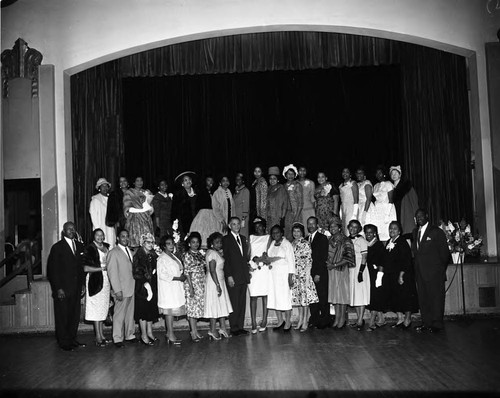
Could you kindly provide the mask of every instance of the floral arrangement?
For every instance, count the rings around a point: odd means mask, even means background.
[[[471,228],[464,218],[459,222],[453,223],[449,221],[446,225],[442,220],[439,227],[445,232],[449,249],[451,253],[462,253],[469,256],[479,256],[480,252],[480,248],[482,245],[482,237],[478,235],[474,235],[471,231]]]

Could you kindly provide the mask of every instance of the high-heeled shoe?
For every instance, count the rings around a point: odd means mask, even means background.
[[[407,330],[411,328],[412,322],[411,322],[407,325],[403,324],[402,329],[403,330]]]
[[[106,347],[106,342],[104,340],[100,341],[97,341],[96,339],[95,344],[98,347]]]
[[[197,335],[196,337],[191,336],[191,338],[192,342],[196,343],[200,342],[200,340]]]
[[[291,331],[292,327],[291,325],[287,328],[283,327],[283,332],[285,333],[289,333]]]
[[[215,334],[213,334],[210,330],[207,334],[209,338],[209,340],[217,340],[215,341],[221,340],[221,336],[215,336]]]
[[[361,324],[357,324],[356,329],[358,331],[362,331],[365,324],[365,322],[363,319]]]
[[[198,340],[199,339],[201,340],[204,339],[204,336],[201,335],[197,333]]]
[[[147,346],[153,346],[154,344],[154,342],[148,339],[148,341],[147,342],[142,339],[142,336],[139,340],[140,343]]]
[[[153,336],[153,337],[148,336],[149,340],[155,342],[157,342],[159,339],[158,338]]]
[[[181,340],[177,339],[175,340],[168,339],[170,338],[166,335],[165,334],[165,339],[168,345],[172,344],[173,345],[181,345]]]
[[[404,321],[400,321],[402,322],[397,322],[397,323],[392,325],[391,328],[400,328],[404,325]]]
[[[345,321],[342,326],[338,326],[334,329],[338,331],[339,330],[341,330],[345,328],[347,324]]]
[[[283,329],[286,322],[284,320],[281,324],[273,328],[273,331],[280,331],[278,330]]]
[[[228,338],[233,337],[229,334],[228,334],[226,330],[219,329],[218,331],[220,336],[226,338]]]

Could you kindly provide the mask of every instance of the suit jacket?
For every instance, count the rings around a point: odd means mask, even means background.
[[[243,251],[242,255],[238,244],[233,234],[230,232],[225,236],[223,238],[223,250],[225,262],[224,265],[224,273],[226,278],[232,276],[236,285],[248,284],[250,281],[249,264],[248,266],[249,258],[248,244],[245,237],[240,234]]]
[[[107,258],[107,271],[112,290],[115,292],[122,292],[124,297],[130,297],[134,296],[135,284],[132,271],[132,263],[121,247],[118,245],[109,252]],[[130,255],[133,256],[132,252],[129,248]]]
[[[47,274],[52,290],[53,297],[57,298],[57,290],[62,289],[67,297],[71,297],[80,296],[82,291],[82,287],[84,283],[84,274],[81,260],[84,249],[83,244],[75,240],[76,250],[75,254],[70,246],[64,238],[53,245],[50,252],[47,263]]]
[[[425,280],[446,280],[446,269],[449,262],[450,253],[448,247],[446,237],[443,231],[437,226],[428,224],[424,234],[421,239],[418,249],[417,248],[418,227],[413,230],[412,250],[415,261],[415,271]]]
[[[323,234],[318,231],[315,235],[311,243],[312,253],[312,263],[311,274],[314,278],[315,274],[320,276],[320,280],[323,279],[327,280],[328,276],[328,271],[326,262],[328,257],[328,244],[329,246],[328,238]]]

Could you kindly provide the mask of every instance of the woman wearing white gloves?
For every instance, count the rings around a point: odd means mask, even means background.
[[[343,230],[346,235],[349,235],[349,232],[347,228],[349,221],[354,220],[358,220],[359,204],[359,189],[357,183],[351,179],[351,173],[348,167],[342,170],[342,177],[344,181],[339,187],[340,192],[341,204],[341,217],[343,226]]]

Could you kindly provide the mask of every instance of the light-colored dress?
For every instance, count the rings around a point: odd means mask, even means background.
[[[105,222],[106,218],[107,209],[108,197],[98,193],[92,197],[89,208],[89,211],[92,223],[92,229],[94,230],[98,228],[102,229],[105,235],[104,241],[110,245],[110,249],[114,247],[116,243],[116,235],[115,228],[107,226]]]
[[[393,184],[388,181],[382,181],[374,185],[373,195],[376,199],[374,205],[370,207],[370,210],[367,214],[366,219],[366,223],[370,223],[378,227],[379,240],[384,241],[389,239],[388,229],[390,222],[397,219],[396,210],[394,204],[390,203],[388,193],[393,190]]]
[[[204,318],[218,318],[227,317],[233,310],[230,300],[225,282],[224,273],[224,259],[216,250],[208,250],[206,256],[206,265],[207,269],[206,274],[205,303],[204,314]],[[216,261],[216,270],[217,278],[221,288],[222,292],[220,296],[218,296],[217,287],[213,280],[212,276],[210,273],[210,261]]]
[[[199,251],[195,253],[189,250],[183,256],[184,273],[190,275],[194,293],[192,298],[190,294],[190,286],[187,280],[184,283],[184,287],[186,302],[186,313],[188,317],[195,318],[200,318],[204,316],[205,298],[205,283],[206,279],[205,274],[206,263],[204,254]]]
[[[227,225],[229,218],[236,215],[235,210],[235,205],[233,197],[229,189],[225,189],[219,186],[212,196],[212,203],[213,211],[218,221],[220,222],[224,221]]]
[[[352,240],[354,246],[355,260],[355,267],[349,269],[350,291],[350,306],[361,306],[370,304],[370,277],[368,267],[365,267],[362,275],[363,279],[362,283],[358,282],[358,274],[360,269],[362,257],[363,254],[367,254],[368,248],[368,244],[364,237],[359,236]]]
[[[339,186],[341,202],[341,216],[344,234],[349,235],[347,228],[349,222],[354,216],[354,198],[352,190],[352,185],[356,183],[351,180],[346,183],[343,183]]]
[[[296,222],[302,222],[303,195],[303,191],[302,186],[297,180],[290,182],[287,181],[284,185],[289,198],[287,202],[287,207],[285,217],[285,237],[290,241],[293,239],[292,234],[292,225]]]
[[[267,214],[266,219],[267,231],[269,232],[274,225],[279,225],[284,218],[288,204],[288,195],[283,185],[277,183],[276,185],[268,187],[268,193],[266,205],[266,212]]]
[[[328,302],[332,304],[350,304],[350,289],[349,268],[355,266],[355,255],[352,241],[341,233],[329,237],[328,257],[327,262],[328,265],[333,265],[342,261],[347,261],[348,264],[328,270],[329,277],[328,294]]]
[[[268,266],[262,263],[255,263],[252,259],[249,263],[251,268],[251,275],[250,284],[248,285],[249,293],[251,297],[268,296],[271,275]],[[269,235],[266,234],[261,236],[255,235],[250,235],[249,243],[250,245],[250,260],[257,256],[257,257],[261,257],[263,253],[267,251],[267,246],[269,239]]]
[[[366,186],[370,186],[373,188],[372,184],[369,180],[365,180],[361,182],[356,183],[358,184],[359,192],[359,202],[358,200],[359,208],[359,215],[358,219],[359,219],[362,226],[366,225],[366,217],[368,212],[366,213],[365,212],[364,217],[363,219],[363,214],[365,207],[367,198],[366,196],[366,192],[365,190]],[[370,210],[371,206],[374,204],[370,204],[369,207],[368,211]]]
[[[302,186],[303,190],[303,200],[302,219],[302,223],[307,231],[307,221],[309,217],[315,216],[315,186],[314,182],[308,179],[303,180],[305,181],[299,181]]]
[[[89,281],[90,273],[87,274],[86,281],[86,294],[85,317],[86,321],[104,321],[106,318],[108,313],[110,300],[110,284],[107,271],[103,269],[102,273],[103,279],[103,287],[98,293],[92,296],[89,296],[88,281]],[[100,250],[96,250],[98,251],[101,268],[106,267],[106,262],[107,252],[105,253]]]
[[[279,260],[272,262],[271,275],[271,282],[268,297],[268,308],[281,311],[292,310],[292,291],[289,286],[288,279],[288,274],[295,274],[295,259],[292,244],[284,237],[281,243],[278,247],[272,242],[268,252],[268,257],[280,257]]]
[[[296,270],[294,283],[292,291],[292,304],[295,306],[306,306],[319,301],[315,285],[311,275],[312,259],[312,251],[310,243],[304,238],[293,240],[292,245],[294,250],[295,262],[295,266]]]
[[[235,211],[235,215],[241,219],[241,225],[240,234],[248,238],[249,236],[249,228],[250,222],[249,218],[250,206],[250,191],[244,185],[243,187],[235,189],[234,199]]]
[[[165,253],[161,253],[157,260],[158,288],[158,303],[159,313],[161,314],[177,316],[185,315],[185,303],[186,303],[183,283],[178,280],[173,280],[174,277],[180,277],[183,269],[182,262],[176,257],[174,255],[170,256]]]

